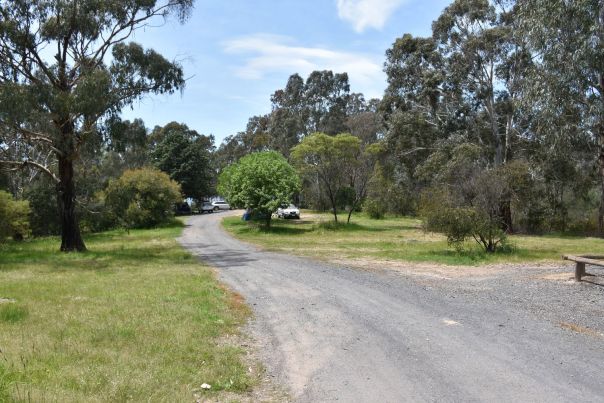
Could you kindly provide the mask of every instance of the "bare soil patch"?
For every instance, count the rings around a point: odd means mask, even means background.
[[[604,334],[600,332],[586,327],[571,323],[563,322],[562,321],[559,325],[561,328],[573,331],[574,332],[583,334],[588,335],[594,337],[604,338]]]
[[[484,279],[494,277],[503,273],[517,272],[522,275],[530,275],[538,271],[549,269],[559,269],[564,263],[557,264],[553,262],[548,262],[524,264],[495,264],[479,266],[460,266],[446,265],[434,263],[421,263],[387,260],[364,258],[349,259],[349,258],[338,257],[327,259],[332,263],[367,270],[390,270],[399,272],[406,275],[441,279],[446,280],[463,278]],[[555,273],[556,279],[561,276],[566,276],[565,274]],[[568,277],[572,277],[572,270],[570,267]]]

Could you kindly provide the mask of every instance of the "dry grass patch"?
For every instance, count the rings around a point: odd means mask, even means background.
[[[561,322],[559,325],[561,328],[575,332],[587,335],[594,337],[603,338],[604,334],[602,333],[589,328],[584,327],[576,324],[564,322]]]
[[[489,271],[506,270],[506,264],[513,263],[518,265],[528,262],[555,262],[560,265],[562,253],[582,254],[604,253],[604,239],[561,235],[532,236],[516,235],[509,237],[513,247],[511,252],[487,254],[472,241],[467,243],[463,252],[458,252],[448,246],[444,236],[424,231],[418,219],[406,217],[391,217],[381,220],[373,220],[361,214],[353,215],[352,224],[334,225],[332,216],[327,214],[303,212],[301,220],[274,220],[271,228],[267,229],[244,222],[237,217],[226,217],[223,222],[228,232],[241,239],[270,250],[287,252],[305,256],[361,266],[368,265],[379,265],[402,270],[411,270],[416,273],[424,270],[424,264],[429,264],[429,271],[433,273],[436,266],[444,277],[472,274],[479,275],[485,274],[481,269],[469,270],[468,267],[487,266]]]

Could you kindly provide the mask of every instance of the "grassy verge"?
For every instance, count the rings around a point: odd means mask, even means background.
[[[411,218],[388,218],[381,220],[373,220],[361,215],[354,215],[350,225],[333,225],[332,216],[325,214],[311,214],[303,212],[301,220],[274,220],[270,230],[243,222],[237,217],[224,218],[224,227],[236,237],[271,250],[281,251],[318,258],[329,258],[391,260],[422,262],[432,262],[451,265],[476,265],[492,263],[556,260],[560,261],[561,253],[592,253],[604,254],[604,239],[555,235],[535,236],[514,235],[509,237],[514,249],[509,253],[486,254],[472,241],[467,243],[464,252],[458,252],[449,247],[444,236],[423,231],[419,220]]]
[[[193,401],[196,393],[216,398],[221,391],[239,392],[247,390],[255,382],[242,362],[242,349],[219,342],[224,335],[235,334],[248,315],[248,309],[237,297],[220,287],[210,269],[200,264],[173,240],[183,228],[173,228],[125,232],[118,231],[88,236],[86,240],[90,251],[82,254],[62,254],[57,252],[60,241],[50,238],[0,246],[0,401]],[[202,383],[211,384],[211,391],[197,391]]]

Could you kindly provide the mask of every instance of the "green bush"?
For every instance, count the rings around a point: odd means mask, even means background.
[[[356,196],[355,189],[349,186],[345,186],[338,189],[336,193],[336,205],[339,210],[349,210],[353,204]]]
[[[432,189],[425,192],[422,196],[420,204],[420,214],[424,221],[424,227],[428,230],[445,234],[449,245],[459,251],[463,250],[465,240],[474,239],[486,252],[491,253],[496,251],[510,249],[505,232],[502,230],[501,219],[496,210],[497,204],[488,198],[490,186],[479,180],[478,188],[482,188],[483,192],[478,194],[470,205],[465,205],[461,203],[445,190],[439,189]],[[491,185],[496,186],[497,182]]]
[[[60,234],[61,228],[57,204],[57,194],[55,186],[52,182],[45,177],[41,177],[29,185],[25,190],[24,197],[29,203],[31,211],[30,216],[30,225],[33,236],[47,236]]]
[[[28,201],[17,201],[8,193],[4,191],[0,191],[0,242],[4,241],[9,236],[16,240],[21,240],[29,235],[30,232],[29,219],[30,210]]]
[[[168,175],[158,170],[150,168],[143,168],[135,170],[128,170],[119,178],[110,182],[105,192],[105,202],[108,212],[114,220],[127,228],[148,228],[169,222],[174,215],[173,207],[175,203],[180,202],[182,198],[179,185],[170,179]]]
[[[363,204],[363,210],[367,213],[370,218],[375,219],[383,219],[386,211],[386,207],[385,203],[378,199],[368,198]]]

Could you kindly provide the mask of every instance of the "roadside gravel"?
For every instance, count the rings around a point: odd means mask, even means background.
[[[270,376],[288,388],[294,400],[304,402],[330,401],[387,402],[418,401],[579,401],[604,401],[604,289],[601,275],[590,279],[593,283],[576,284],[568,281],[573,269],[567,265],[506,266],[475,272],[473,276],[461,275],[449,268],[435,268],[436,276],[425,268],[413,270],[413,264],[397,269],[388,264],[362,265],[356,262],[325,263],[261,250],[233,239],[220,228],[221,214],[191,217],[180,241],[192,252],[218,269],[220,278],[243,296],[254,311],[256,319],[251,323],[252,334],[260,344],[260,353]]]
[[[349,261],[332,259],[340,265],[378,272],[389,272],[428,289],[437,291],[449,299],[462,298],[478,304],[510,307],[549,321],[567,330],[604,338],[604,268],[587,266],[587,272],[591,274],[578,283],[574,282],[574,264],[562,261],[558,262],[526,264],[512,264],[475,267],[433,265],[431,269],[425,264],[416,265],[412,263],[368,261]]]

